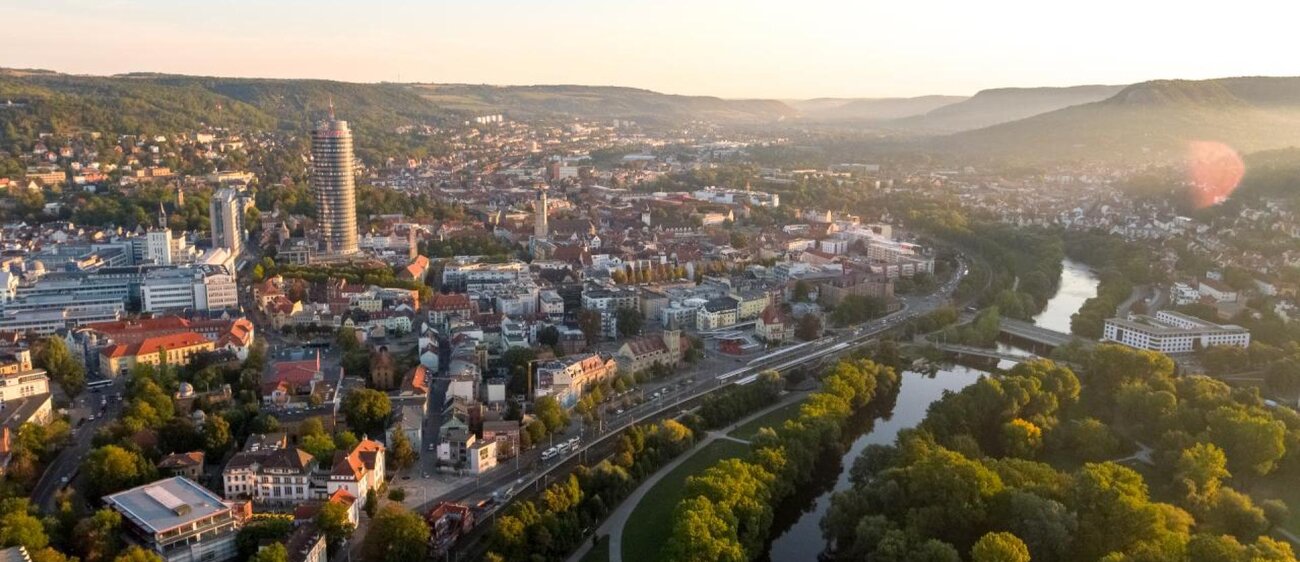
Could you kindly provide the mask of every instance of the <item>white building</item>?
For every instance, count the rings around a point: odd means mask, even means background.
[[[163,265],[170,265],[173,263],[172,256],[172,237],[170,229],[164,228],[154,230],[152,229],[146,233],[145,242],[145,249],[144,258],[156,264]]]
[[[1236,325],[1220,325],[1173,311],[1160,311],[1153,317],[1142,315],[1131,316],[1127,319],[1115,318],[1106,320],[1104,325],[1103,340],[1116,342],[1136,348],[1157,351],[1169,354],[1187,353],[1218,345],[1242,347],[1248,347],[1250,343],[1250,332]]]

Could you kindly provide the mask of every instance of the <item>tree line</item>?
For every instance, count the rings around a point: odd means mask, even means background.
[[[808,396],[795,417],[777,428],[763,428],[752,441],[752,448],[747,458],[722,460],[699,475],[688,478],[683,498],[674,510],[674,524],[665,549],[667,559],[674,562],[700,561],[744,561],[758,556],[766,542],[772,522],[774,507],[813,477],[814,464],[827,449],[840,446],[842,433],[851,416],[879,396],[888,396],[897,388],[898,378],[894,370],[866,360],[845,360],[838,363],[822,380],[822,389]]]
[[[1274,474],[1293,475],[1300,467],[1300,418],[1294,411],[1266,408],[1255,391],[1235,390],[1204,376],[1174,377],[1174,363],[1165,355],[1107,344],[1076,357],[1085,376],[1082,383],[1071,369],[1047,360],[1028,361],[1005,373],[989,376],[933,404],[919,428],[902,432],[895,444],[869,446],[851,468],[852,488],[836,494],[821,526],[831,548],[842,558],[888,561],[1032,560],[1047,562],[1295,561],[1290,545],[1267,537],[1265,533],[1287,517],[1286,505],[1272,500],[1258,503],[1240,491]]]

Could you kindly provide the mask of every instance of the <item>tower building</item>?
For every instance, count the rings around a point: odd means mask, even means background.
[[[311,184],[317,204],[317,223],[323,242],[325,254],[333,256],[355,254],[358,250],[358,238],[356,212],[354,162],[352,135],[347,122],[335,119],[331,102],[330,119],[317,124],[311,135]]]
[[[538,189],[535,204],[535,227],[534,238],[538,240],[547,240],[549,235],[548,224],[548,203],[546,189]]]
[[[224,188],[213,194],[210,203],[210,219],[213,247],[227,249],[231,256],[238,256],[242,249],[243,221],[244,215],[242,201],[234,189]]]

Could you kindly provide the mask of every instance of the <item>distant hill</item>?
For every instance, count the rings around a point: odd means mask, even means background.
[[[972,97],[959,102],[940,107],[921,115],[900,119],[890,125],[897,128],[915,132],[948,133],[976,129],[1013,121],[1071,106],[1103,100],[1119,92],[1124,86],[1088,85],[1075,87],[1009,88],[982,90]]]
[[[318,80],[247,79],[138,73],[113,76],[71,75],[42,70],[0,69],[0,143],[6,134],[27,140],[39,133],[90,130],[124,133],[155,133],[194,129],[205,123],[226,126],[306,130],[312,121],[324,117],[331,97],[341,117],[352,122],[361,134],[378,136],[408,124],[439,124],[477,114],[502,112],[520,117],[553,116],[592,118],[620,118],[662,121],[708,120],[718,122],[756,123],[771,122],[796,115],[797,111],[777,100],[732,100],[703,96],[677,96],[630,88],[574,86],[492,86],[404,84],[365,84]]]
[[[521,117],[535,117],[559,115],[601,118],[637,119],[659,121],[708,120],[718,122],[770,122],[796,115],[795,109],[777,100],[735,100],[706,96],[688,96],[664,94],[647,90],[621,87],[566,85],[504,86],[446,84],[418,84],[409,86],[413,92],[439,107],[470,113],[502,112]]]
[[[925,96],[905,98],[822,98],[785,102],[800,112],[803,118],[814,121],[880,121],[900,119],[924,114],[969,99],[964,96],[929,95]]]
[[[1125,88],[1105,100],[1060,109],[1020,120],[952,135],[938,141],[935,145],[956,152],[1027,161],[1055,161],[1085,159],[1136,162],[1167,160],[1181,155],[1190,140],[1221,141],[1243,153],[1300,145],[1300,77],[1247,77],[1195,81],[1164,80],[1139,83]]]

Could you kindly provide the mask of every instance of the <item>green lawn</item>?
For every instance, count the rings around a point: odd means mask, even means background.
[[[610,560],[609,547],[609,537],[606,535],[602,535],[594,547],[583,557],[581,562],[607,562]]]
[[[672,513],[681,498],[687,477],[702,472],[720,460],[742,456],[749,451],[746,445],[731,440],[715,440],[664,476],[643,498],[633,511],[625,527],[622,544],[622,555],[624,560],[630,562],[656,562],[663,559],[663,546],[670,534],[672,525]]]
[[[1251,488],[1251,495],[1256,502],[1272,499],[1280,500],[1286,504],[1290,511],[1288,519],[1281,527],[1293,533],[1300,534],[1300,487],[1297,487],[1291,479],[1274,474],[1262,479]]]
[[[728,434],[733,437],[750,441],[762,427],[767,427],[775,428],[780,426],[787,420],[796,417],[803,400],[773,410],[738,427]]]

